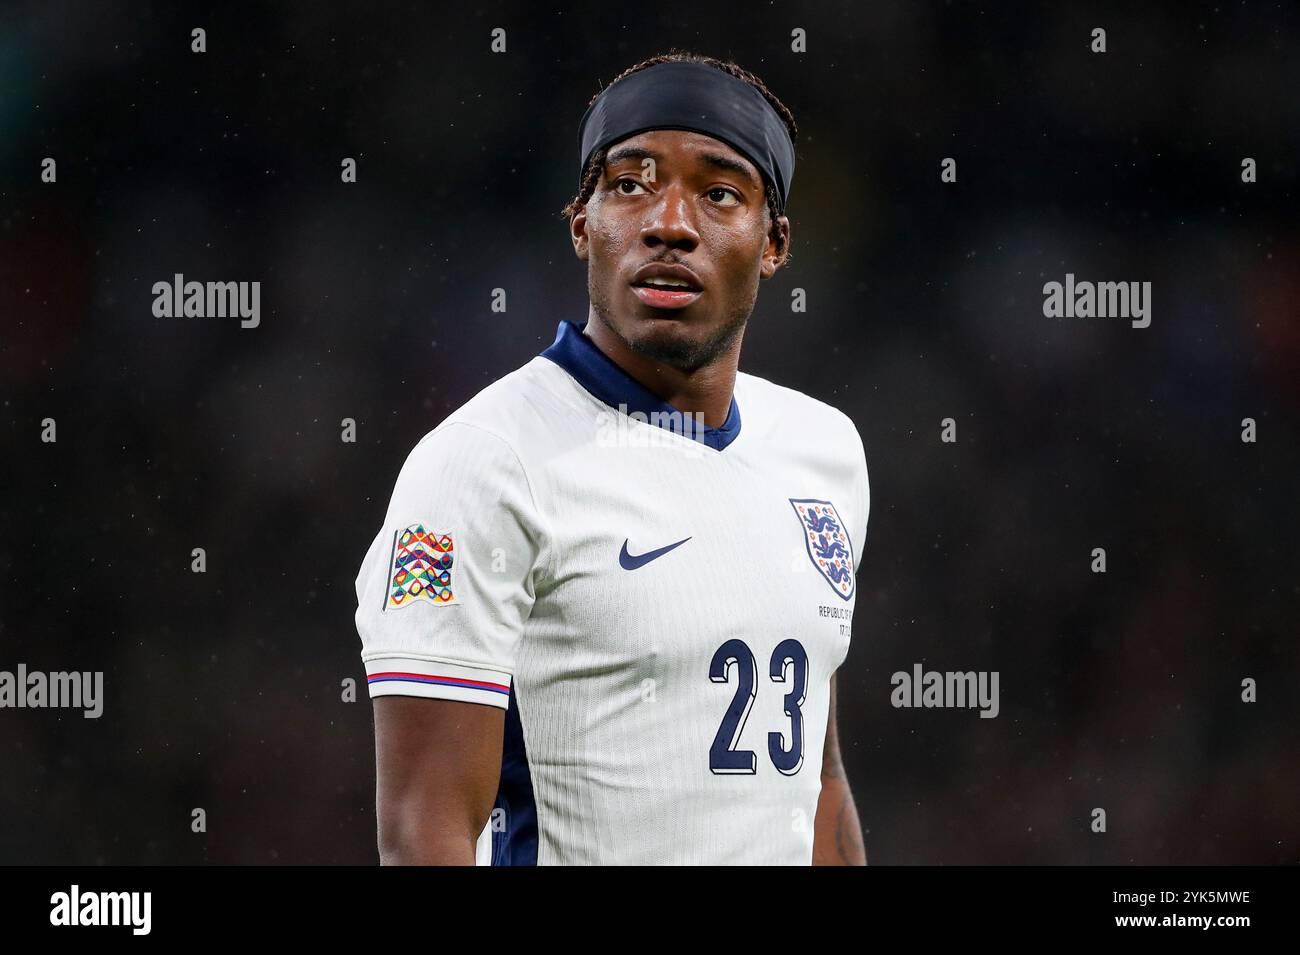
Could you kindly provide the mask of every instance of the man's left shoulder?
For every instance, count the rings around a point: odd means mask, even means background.
[[[864,444],[852,417],[830,404],[794,389],[752,375],[738,373],[737,400],[749,404],[761,419],[767,448],[795,467],[794,473],[803,475],[805,480],[790,498],[807,498],[803,503],[831,503],[846,523],[852,547],[863,546],[870,507],[870,485]]]
[[[831,404],[795,389],[746,372],[737,372],[737,391],[743,394],[746,403],[754,405],[774,431],[776,436],[784,440],[810,440],[818,442],[830,442],[836,446],[849,445],[846,449],[856,456],[861,454],[862,442],[856,424],[850,416]]]

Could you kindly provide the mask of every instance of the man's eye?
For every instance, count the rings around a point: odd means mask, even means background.
[[[644,189],[641,183],[633,179],[622,179],[615,183],[615,188],[623,195],[635,195],[639,193],[623,189],[624,186],[630,186],[636,189]]]
[[[725,206],[739,204],[739,198],[732,190],[721,187],[715,187],[709,191],[708,195],[713,201]]]

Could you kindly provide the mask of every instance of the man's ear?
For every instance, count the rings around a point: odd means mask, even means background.
[[[760,274],[763,279],[772,277],[779,268],[785,265],[789,257],[790,235],[790,225],[788,217],[782,215],[773,220],[769,229],[766,245],[762,256]]]
[[[587,213],[585,203],[580,210],[572,216],[569,222],[569,227],[576,257],[582,261],[587,261],[589,244],[585,228]]]

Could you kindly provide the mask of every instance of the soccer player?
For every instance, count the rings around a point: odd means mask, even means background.
[[[791,225],[784,213],[794,166],[795,124],[789,111],[756,77],[732,63],[675,52],[634,65],[594,98],[581,122],[580,191],[566,210],[574,251],[588,266],[589,311],[584,322],[562,320],[552,346],[489,386],[427,434],[409,454],[357,579],[357,622],[376,719],[378,844],[383,863],[522,864],[864,864],[866,851],[836,741],[834,674],[846,655],[870,497],[863,445],[849,417],[809,396],[737,370],[741,343],[759,288],[787,260]]]

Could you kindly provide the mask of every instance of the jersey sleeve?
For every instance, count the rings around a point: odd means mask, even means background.
[[[398,695],[472,702],[507,708],[518,646],[548,555],[547,536],[522,464],[507,441],[472,424],[450,421],[431,432],[411,451],[397,479],[383,525],[374,537],[356,579],[357,608],[355,618],[371,697]]]
[[[852,542],[857,549],[855,571],[861,566],[866,545],[866,539],[870,508],[870,487],[864,446],[860,436],[855,427],[853,432],[856,443],[856,464],[854,472],[856,511],[858,518],[856,526],[851,529]]]

